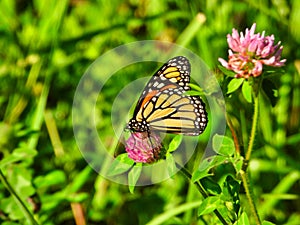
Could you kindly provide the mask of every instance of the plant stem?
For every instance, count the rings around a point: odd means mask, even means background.
[[[188,170],[184,167],[181,167],[177,162],[176,164],[177,168],[181,169],[180,170],[180,172],[182,172],[190,181],[192,177],[192,176]],[[193,183],[195,184],[198,190],[205,199],[206,197],[207,199],[208,195],[203,188],[198,182]]]
[[[242,178],[243,184],[245,190],[246,196],[248,200],[250,208],[257,225],[261,225],[261,222],[254,201],[254,196],[247,171],[248,165],[249,160],[250,160],[254,142],[255,138],[256,131],[258,119],[259,109],[259,94],[258,92],[254,94],[254,111],[252,125],[249,143],[247,150],[243,167],[240,173]]]
[[[245,158],[246,161],[249,161],[251,156],[252,151],[255,138],[256,131],[258,118],[259,110],[259,94],[255,94],[254,97],[254,112],[251,131],[249,142],[249,143]]]
[[[243,185],[245,190],[246,196],[248,200],[250,208],[256,223],[256,225],[261,225],[261,222],[255,205],[253,196],[254,196],[252,191],[248,175],[245,170],[241,170],[240,174],[242,179]]]
[[[186,177],[191,181],[192,177],[192,176],[188,170],[184,167],[183,167],[177,163],[175,162],[176,163],[176,167],[181,170],[179,171],[182,172],[185,176]],[[208,195],[203,188],[199,182],[194,182],[194,185],[195,183],[197,189],[205,199],[206,197],[207,199]],[[228,224],[224,218],[222,216],[217,209],[213,211],[215,212],[214,213],[222,223],[224,225],[228,225]]]
[[[38,224],[29,210],[25,204],[22,200],[17,194],[13,188],[9,183],[6,178],[2,172],[2,170],[0,170],[0,177],[1,181],[9,192],[13,197],[15,201],[22,211],[24,215],[27,219],[33,225],[38,225]]]
[[[227,113],[226,115],[226,121],[229,128],[231,132],[233,139],[235,147],[237,154],[239,154],[240,156],[241,152],[239,144],[239,141],[236,133],[233,126],[232,122],[229,117]]]

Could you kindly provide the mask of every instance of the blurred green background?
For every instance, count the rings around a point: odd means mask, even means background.
[[[226,36],[234,27],[241,31],[257,22],[257,32],[265,30],[267,35],[275,34],[276,41],[281,41],[284,47],[283,56],[287,61],[284,74],[273,78],[278,96],[273,108],[261,104],[258,138],[250,167],[260,216],[277,224],[298,224],[300,220],[299,182],[300,110],[300,2],[296,0],[246,0],[242,1],[212,0],[185,1],[173,0],[130,0],[126,1],[82,0],[29,0],[1,0],[0,5],[0,167],[6,178],[34,214],[37,221],[41,224],[83,224],[79,220],[85,216],[86,224],[145,224],[157,216],[166,213],[164,224],[206,224],[202,219],[198,220],[194,208],[174,214],[168,212],[186,202],[201,198],[192,184],[188,183],[183,176],[177,175],[165,182],[147,187],[137,187],[134,194],[130,194],[127,186],[119,185],[104,179],[91,169],[84,160],[74,140],[72,122],[72,106],[75,90],[82,75],[93,61],[107,51],[123,44],[141,40],[159,40],[177,43],[189,49],[200,56],[213,71],[217,71],[218,57],[227,58],[227,47]],[[100,95],[99,122],[108,143],[113,141],[109,116],[116,90],[120,90],[123,84],[133,79],[151,75],[158,68],[150,64],[149,68],[142,66],[126,70],[123,81],[113,83]],[[0,184],[0,224],[28,224],[21,210],[7,190],[2,180]],[[251,120],[251,106],[244,108],[232,100],[228,112],[238,119],[244,109],[244,124]],[[220,85],[227,82],[219,75]]]

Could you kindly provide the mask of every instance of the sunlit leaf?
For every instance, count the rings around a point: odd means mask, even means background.
[[[247,216],[246,212],[243,212],[238,220],[236,224],[239,225],[237,224],[250,225],[249,219],[248,218],[248,214]]]
[[[33,158],[37,153],[37,151],[33,149],[25,148],[18,148],[14,150],[13,153],[3,158],[0,162],[0,168],[12,163],[16,162],[21,161],[27,158]]]
[[[136,184],[139,178],[142,171],[142,163],[138,163],[129,171],[128,176],[128,183],[130,192],[133,193],[135,188],[135,184]]]
[[[245,79],[238,78],[240,79],[232,79],[229,83],[227,89],[228,87],[227,94],[229,94],[237,90],[242,84],[244,80]]]
[[[216,134],[213,138],[213,150],[217,153],[221,155],[228,156],[230,156],[234,154],[235,150],[235,148],[233,140],[230,138],[229,137]]]
[[[176,150],[178,148],[182,141],[182,135],[176,135],[171,141],[168,148],[168,152],[172,152]]]
[[[224,163],[224,162],[228,160],[228,157],[221,155],[216,155],[211,158],[207,158],[203,160],[200,164],[199,168],[193,173],[192,177],[192,181],[195,182],[205,177],[207,177],[213,175],[212,173],[209,173],[210,169]]]
[[[210,196],[203,200],[202,204],[199,206],[198,211],[198,216],[199,216],[211,213],[218,208],[219,205],[221,201],[220,201],[219,197],[215,196]]]
[[[198,85],[191,83],[190,84],[191,89],[197,91],[198,93],[198,95],[202,93],[203,93],[203,89]]]
[[[22,166],[23,165],[16,165],[11,168],[11,171],[8,177],[9,178],[9,182],[14,185],[14,188],[20,196],[25,199],[35,193],[35,189],[32,184],[32,174],[27,168]]]
[[[13,155],[23,158],[30,157],[34,157],[38,153],[35,149],[31,149],[23,147],[24,148],[18,148],[14,150]]]
[[[43,176],[39,176],[34,179],[34,183],[37,188],[51,187],[51,186],[64,183],[66,182],[66,176],[64,172],[60,170],[54,170],[52,171],[51,171],[47,174]]]
[[[208,173],[210,168],[209,166],[211,165],[209,161],[205,160],[200,164],[201,168],[199,166],[198,170],[195,171],[192,175],[192,182],[195,182],[207,176],[208,176],[212,175]]]
[[[134,164],[134,161],[130,158],[129,158],[127,153],[123,153],[123,154],[118,155],[111,164],[108,170],[107,176],[113,176],[127,172]]]
[[[247,102],[251,103],[252,101],[252,89],[248,81],[245,80],[242,86],[242,91],[243,95]]]
[[[172,154],[168,154],[166,158],[167,165],[168,169],[168,172],[170,176],[174,175],[177,171],[178,170],[176,166],[176,164],[174,158]]]
[[[13,198],[11,197],[7,198],[5,198],[1,199],[1,208],[5,214],[9,215],[9,216],[12,220],[16,220],[24,218],[24,215],[22,211],[15,202]]]

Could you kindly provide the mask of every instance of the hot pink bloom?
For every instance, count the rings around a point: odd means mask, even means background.
[[[161,144],[161,140],[160,136],[154,133],[142,132],[133,132],[126,142],[125,148],[128,153],[128,156],[136,162],[149,163],[151,163],[157,161],[160,157]]]
[[[263,69],[263,65],[266,65],[275,67],[279,67],[284,65],[286,59],[280,59],[283,47],[279,41],[275,46],[274,43],[274,35],[269,36],[265,36],[265,32],[255,34],[256,23],[254,23],[249,31],[248,27],[245,32],[245,36],[241,31],[240,35],[236,29],[232,29],[232,35],[228,34],[227,36],[227,40],[229,47],[229,58],[228,62],[220,57],[219,62],[226,68],[235,72],[237,78],[243,77],[244,78],[248,78],[251,76],[256,77],[261,75]]]

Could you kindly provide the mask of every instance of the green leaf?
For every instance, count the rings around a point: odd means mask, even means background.
[[[176,166],[174,158],[172,154],[167,154],[166,160],[167,164],[168,172],[170,176],[174,175],[178,170]]]
[[[228,87],[227,94],[228,94],[233,92],[237,90],[242,84],[244,80],[245,79],[239,78],[234,78],[236,79],[232,79],[229,83],[227,89]]]
[[[222,192],[221,188],[218,183],[207,177],[204,178],[200,180],[200,181],[202,185],[205,189],[205,190],[211,194],[216,195],[220,194]]]
[[[223,195],[222,200],[226,201],[227,203],[226,205],[229,210],[233,212],[234,212],[235,215],[239,212],[240,206],[239,192],[240,188],[240,183],[234,179],[231,175],[229,175],[226,177],[226,181],[224,182]]]
[[[242,93],[247,102],[252,103],[252,89],[248,81],[246,80],[245,80],[242,86]]]
[[[192,175],[192,182],[195,182],[205,177],[210,176],[213,174],[209,174],[210,164],[210,162],[206,161],[202,161],[204,162],[201,162],[200,166],[204,167],[202,168],[199,167],[199,169],[195,171]]]
[[[215,134],[213,138],[213,150],[217,153],[221,155],[228,156],[229,156],[233,155],[235,151],[235,148],[233,140],[230,138],[229,137],[217,134]]]
[[[210,196],[203,200],[202,204],[199,206],[198,211],[198,216],[199,216],[211,213],[216,209],[217,209],[220,204],[221,201],[220,201],[219,197],[215,196]]]
[[[118,155],[111,164],[108,170],[107,176],[113,176],[121,174],[126,172],[134,165],[134,161],[130,158],[129,158],[127,153],[123,153],[123,154]]]
[[[187,91],[182,95],[187,96],[187,95],[190,96],[201,96],[199,95],[204,94],[198,91],[192,90],[189,91]]]
[[[16,156],[12,154],[10,155],[9,155],[3,158],[0,162],[0,168],[3,168],[5,166],[21,160],[22,158],[18,156]]]
[[[197,95],[202,94],[203,94],[203,89],[198,85],[191,83],[189,84],[191,85],[189,85],[191,89],[196,91],[200,94]]]
[[[229,70],[226,68],[220,65],[218,65],[218,68],[226,75],[230,77],[235,77],[236,73],[234,71],[230,70]]]
[[[246,213],[244,211],[238,220],[236,224],[239,225],[237,224],[250,225],[248,217]]]
[[[22,158],[33,157],[36,155],[37,155],[37,151],[34,149],[27,148],[23,147],[24,148],[19,148],[15,149],[13,153],[14,155]]]
[[[195,171],[192,176],[192,182],[195,182],[205,177],[211,176],[213,174],[209,173],[209,170],[223,163],[228,160],[228,157],[227,157],[220,155],[216,155],[211,158],[207,158],[202,161],[198,169],[198,170]]]
[[[2,211],[9,216],[10,219],[15,220],[19,220],[24,218],[24,215],[20,207],[18,207],[18,206],[13,198],[14,197],[7,197],[9,198],[5,198],[1,199],[1,211]]]
[[[38,188],[50,187],[54,185],[61,184],[66,182],[66,176],[64,172],[60,170],[54,170],[43,176],[39,176],[34,179],[34,185]]]
[[[244,158],[242,156],[238,156],[237,158],[236,156],[233,163],[235,164],[236,172],[239,173],[242,169],[244,162]]]
[[[15,190],[21,198],[26,199],[35,193],[35,189],[32,184],[32,175],[31,171],[24,167],[20,164],[17,164],[10,168],[10,174],[8,175],[8,179],[11,184],[13,184]]]
[[[134,189],[137,182],[140,176],[142,169],[142,163],[138,163],[129,171],[128,176],[128,180],[129,190],[132,194],[134,191]]]
[[[11,164],[15,162],[21,161],[27,158],[33,158],[36,154],[37,156],[37,151],[33,149],[27,148],[18,148],[14,150],[13,153],[7,156],[3,159],[0,162],[0,168],[1,168],[9,164]]]
[[[182,135],[176,135],[171,141],[168,148],[168,152],[172,152],[176,150],[178,148],[182,141]]]

